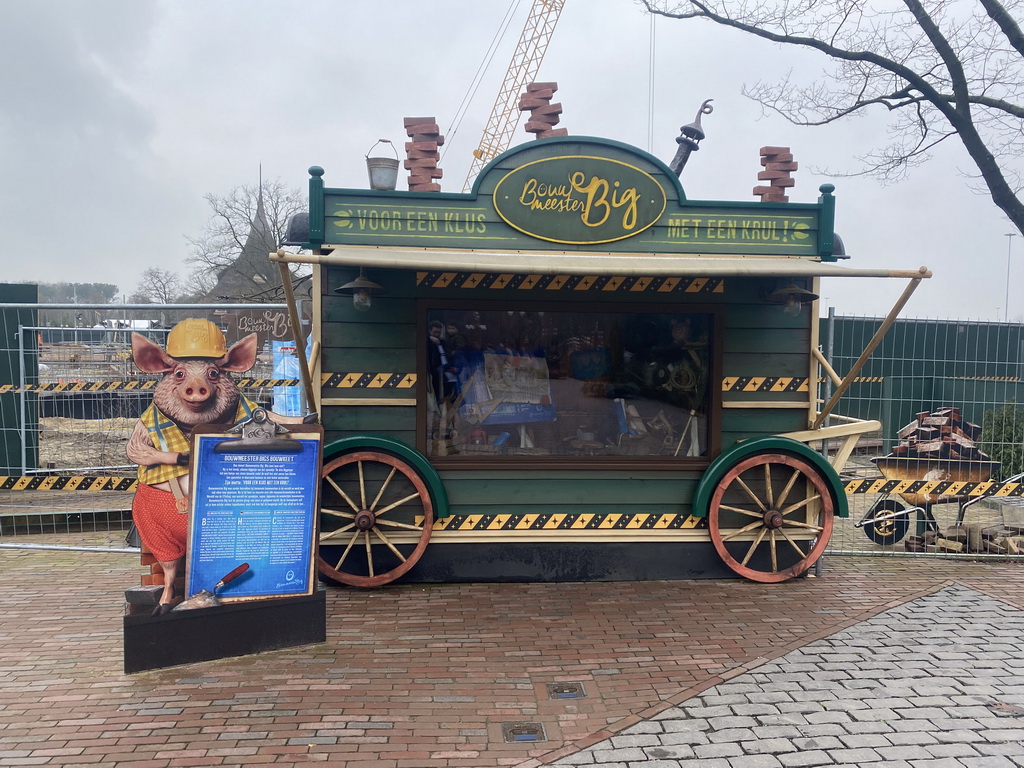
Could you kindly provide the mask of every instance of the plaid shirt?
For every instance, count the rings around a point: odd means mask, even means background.
[[[154,403],[140,417],[143,424],[149,432],[153,445],[162,451],[182,453],[190,450],[190,442],[178,425],[160,411]],[[140,465],[138,471],[138,481],[148,485],[155,485],[189,473],[189,467],[172,464],[155,464],[146,466]],[[260,406],[243,396],[239,400],[233,424],[237,424],[250,418],[253,410]]]

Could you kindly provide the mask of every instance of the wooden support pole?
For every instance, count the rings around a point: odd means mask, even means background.
[[[301,382],[305,393],[307,413],[315,411],[317,406],[313,391],[309,366],[306,356],[306,336],[298,310],[291,279],[290,271],[286,262],[280,260],[278,264],[281,274],[282,282],[289,314],[296,342],[296,354],[298,359]]]
[[[812,354],[835,385],[836,384],[840,384],[843,378],[839,376],[828,362],[820,350],[815,347],[812,350]]]
[[[851,385],[875,349],[880,343],[924,277],[930,276],[927,270],[921,267],[921,276],[912,279],[898,300],[842,382],[838,384],[835,392],[815,419],[811,428],[818,429],[829,415],[841,397]]]

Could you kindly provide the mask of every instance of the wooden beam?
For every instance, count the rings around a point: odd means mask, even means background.
[[[722,408],[735,409],[807,409],[810,403],[806,401],[722,401]]]
[[[812,349],[812,353],[815,358],[834,384],[840,384],[843,378],[839,376],[824,357],[820,350],[815,347]]]
[[[308,362],[306,356],[306,337],[298,311],[289,268],[285,261],[278,262],[290,318],[296,342],[296,354],[299,364],[300,376],[307,404],[307,411],[314,411],[317,406],[313,391]]]
[[[842,396],[850,386],[875,349],[881,342],[888,330],[894,323],[900,312],[909,300],[923,278],[931,274],[922,266],[920,276],[912,279],[897,302],[887,316],[847,375],[837,387],[835,392],[815,419],[812,425],[812,429],[817,429],[823,423]]]
[[[414,406],[418,403],[415,398],[322,398],[322,406]]]

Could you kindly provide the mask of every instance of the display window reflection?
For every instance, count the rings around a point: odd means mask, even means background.
[[[441,308],[426,311],[426,454],[431,457],[542,456],[577,457],[665,457],[681,459],[707,456],[711,399],[713,314],[607,310],[595,311]]]

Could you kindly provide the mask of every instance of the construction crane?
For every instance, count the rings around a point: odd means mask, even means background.
[[[463,188],[464,193],[470,189],[476,176],[485,165],[508,147],[519,120],[518,100],[525,86],[535,79],[564,4],[566,0],[534,0],[529,15],[486,125],[478,148],[473,151],[473,160]]]

